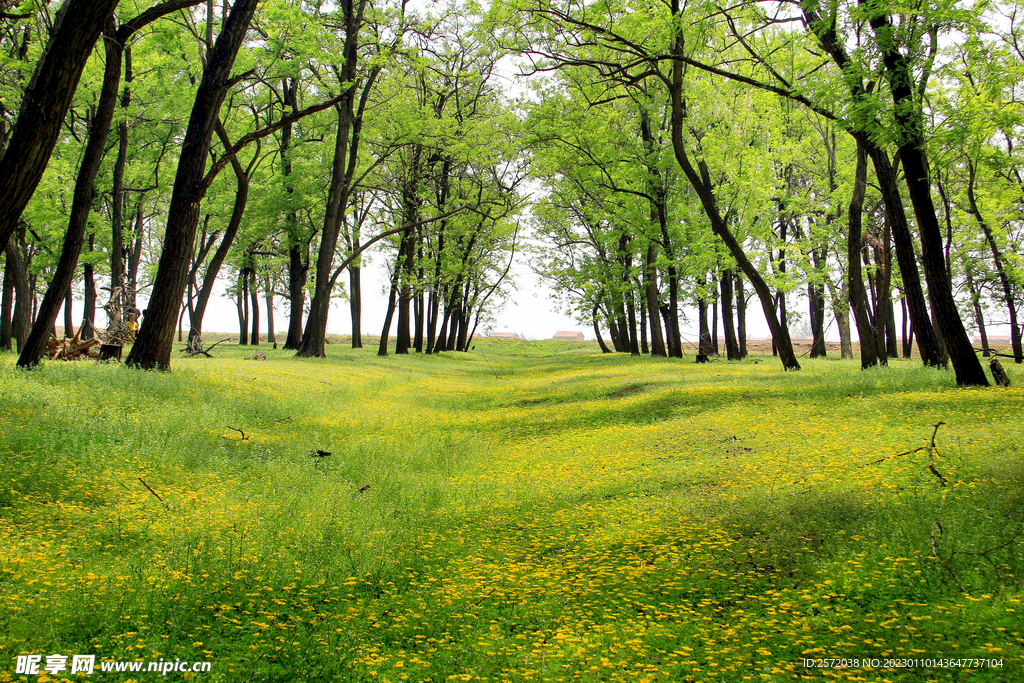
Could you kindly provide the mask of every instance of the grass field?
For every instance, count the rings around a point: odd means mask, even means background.
[[[210,661],[209,673],[170,675],[198,681],[723,681],[853,680],[876,681],[1024,681],[1024,371],[1009,366],[1013,389],[958,390],[951,375],[906,361],[862,373],[853,362],[801,360],[805,370],[785,374],[773,358],[707,364],[598,354],[590,344],[479,341],[473,353],[377,358],[374,351],[328,346],[329,359],[304,362],[262,345],[268,361],[243,360],[253,349],[219,345],[213,359],[175,360],[173,374],[129,371],[118,365],[49,363],[34,372],[16,371],[11,353],[0,357],[0,680],[90,680],[91,676],[16,675],[16,655],[95,654],[98,661]],[[102,680],[158,681],[163,675],[96,672]],[[807,660],[848,659],[849,668],[806,668]],[[939,658],[958,660],[956,667],[921,663]]]

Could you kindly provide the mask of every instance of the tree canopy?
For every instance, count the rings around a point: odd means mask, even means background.
[[[608,351],[681,357],[691,345],[700,358],[720,353],[736,361],[747,354],[748,315],[763,319],[784,369],[800,369],[793,334],[811,338],[811,356],[823,355],[833,326],[848,357],[856,335],[864,368],[916,350],[923,364],[951,368],[961,386],[989,384],[977,353],[989,355],[991,326],[1009,330],[1009,357],[1024,363],[1019,310],[1024,291],[1021,10],[1017,3],[739,2],[728,6],[697,2],[504,0],[487,4],[459,0],[424,5],[398,0],[347,0],[338,4],[292,0],[180,0],[89,3],[68,0],[55,12],[45,2],[0,3],[0,237],[5,267],[0,346],[18,345],[21,366],[39,363],[63,306],[65,333],[134,343],[126,363],[141,368],[170,368],[175,330],[188,322],[190,346],[199,345],[211,296],[226,290],[236,301],[241,343],[276,342],[275,309],[288,311],[283,344],[304,357],[323,356],[330,304],[347,298],[353,346],[363,346],[361,269],[371,253],[390,279],[378,353],[463,351],[512,290],[515,260],[527,261],[563,308],[590,328]],[[84,303],[82,319],[70,319],[73,299]]]

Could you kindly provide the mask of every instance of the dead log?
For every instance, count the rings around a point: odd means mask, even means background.
[[[1010,387],[1010,380],[1004,369],[998,359],[993,357],[990,361],[990,369],[997,386]]]

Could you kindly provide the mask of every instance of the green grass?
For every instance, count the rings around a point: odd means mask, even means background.
[[[13,680],[17,654],[95,654],[99,660],[211,660],[210,681],[626,681],[781,681],[796,678],[883,681],[1024,680],[1024,580],[1024,371],[1010,366],[1012,389],[958,390],[951,375],[902,361],[861,373],[853,362],[802,360],[804,371],[785,374],[774,359],[707,363],[596,354],[593,344],[479,340],[473,353],[378,358],[373,350],[328,346],[329,359],[304,361],[264,346],[266,362],[242,360],[252,349],[220,344],[213,359],[175,360],[173,374],[128,371],[118,365],[49,363],[32,373],[15,369],[13,355],[0,355],[0,643],[0,681]],[[1001,659],[999,668],[807,669],[804,658],[919,659],[939,657]],[[874,462],[925,445],[940,420],[933,474],[927,449]]]

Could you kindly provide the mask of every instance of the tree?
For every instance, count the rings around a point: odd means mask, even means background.
[[[124,47],[134,33],[153,21],[176,10],[197,4],[202,0],[169,0],[135,17],[118,28],[112,19],[104,31],[104,47],[106,61],[98,105],[90,123],[90,128],[75,185],[67,232],[64,237],[60,258],[38,311],[37,317],[24,347],[20,349],[19,366],[30,367],[38,363],[45,352],[51,329],[71,285],[85,238],[89,215],[92,209],[95,181],[103,157],[117,102]],[[70,305],[65,305],[65,310],[70,312]],[[73,325],[66,325],[66,332]]]
[[[169,369],[175,323],[187,282],[188,271],[202,198],[205,193],[204,172],[211,141],[221,104],[234,81],[230,73],[259,0],[236,0],[222,30],[209,54],[181,148],[158,270],[148,308],[136,342],[126,361],[129,366],[147,369]]]

